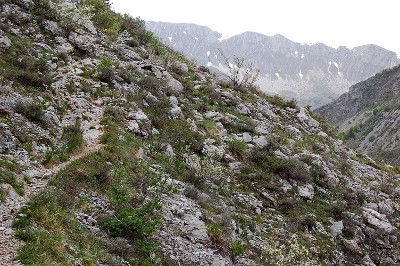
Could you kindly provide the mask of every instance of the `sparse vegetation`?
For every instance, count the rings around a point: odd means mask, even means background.
[[[228,77],[232,84],[233,88],[239,90],[243,90],[250,89],[256,86],[256,82],[257,82],[259,78],[260,70],[258,69],[254,69],[253,65],[249,63],[246,63],[244,57],[233,56],[233,62],[231,63],[228,57],[224,54],[222,50],[219,51],[224,60],[225,65],[228,69]]]

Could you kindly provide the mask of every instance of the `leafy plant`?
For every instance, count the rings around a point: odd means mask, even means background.
[[[235,256],[240,256],[242,255],[246,252],[247,248],[248,247],[239,240],[234,240],[236,241],[231,242],[231,249],[232,251]]]
[[[105,1],[101,0],[83,0],[83,6],[92,9],[92,20],[95,26],[103,31],[107,36],[113,40],[117,38],[122,28],[123,23],[122,18],[119,14],[114,13],[109,7]]]
[[[145,207],[139,208],[128,208],[117,211],[116,217],[109,218],[104,220],[100,222],[100,225],[107,230],[110,235],[116,237],[126,237],[136,243],[138,251],[144,254],[149,254],[154,248],[152,244],[148,241],[146,241],[147,237],[151,235],[155,230],[156,226],[160,223],[160,219],[156,217],[155,211],[161,207],[157,200]]]

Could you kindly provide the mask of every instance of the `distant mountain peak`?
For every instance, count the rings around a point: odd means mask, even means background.
[[[319,42],[312,44],[303,44],[292,41],[281,34],[270,36],[251,31],[247,31],[227,38],[222,38],[222,34],[212,30],[205,26],[199,26],[194,24],[147,22],[148,29],[154,32],[167,44],[189,57],[193,58],[200,64],[218,66],[224,63],[219,53],[219,49],[223,50],[225,55],[231,58],[235,55],[243,57],[261,71],[260,87],[266,92],[277,93],[288,98],[295,98],[301,104],[317,107],[330,102],[346,91],[352,84],[366,79],[386,68],[399,64],[400,62],[395,53],[378,46],[368,44],[351,49],[341,46],[334,48]],[[178,31],[182,31],[182,24],[195,38],[183,34],[178,34]]]

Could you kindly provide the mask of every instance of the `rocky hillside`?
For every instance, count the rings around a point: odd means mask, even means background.
[[[101,0],[68,1],[26,0],[1,0],[0,69],[0,265],[348,265],[394,265],[400,262],[399,231],[400,194],[398,173],[346,147],[309,109],[296,106],[295,102],[265,95],[256,88],[247,86],[239,88],[210,74],[206,68],[197,66],[165,46],[151,33],[146,31],[142,20],[113,13]]]
[[[332,101],[348,90],[351,85],[370,77],[386,68],[399,64],[400,62],[395,53],[374,45],[366,45],[349,49],[345,47],[333,48],[320,43],[312,44],[303,44],[294,42],[281,35],[269,36],[252,32],[246,32],[223,40],[220,33],[213,31],[207,27],[192,24],[156,22],[147,22],[146,26],[158,36],[168,45],[187,56],[194,59],[200,64],[218,67],[224,62],[218,49],[222,49],[227,56],[232,58],[234,54],[243,57],[261,70],[262,76],[260,83],[261,89],[270,93],[277,93],[289,99],[295,98],[300,104],[305,105],[309,104],[316,108]]]
[[[400,166],[400,82],[400,66],[386,70],[365,81],[359,83],[352,86],[350,90],[332,103],[316,110],[316,112],[324,117],[329,121],[338,126],[339,130],[342,134],[343,138],[349,146],[359,151],[364,152],[377,159],[393,165]]]

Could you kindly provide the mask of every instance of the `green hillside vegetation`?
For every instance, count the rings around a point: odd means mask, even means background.
[[[76,5],[63,1],[35,0],[31,2],[0,0],[0,7],[12,6],[12,12],[2,12],[1,29],[12,44],[0,54],[0,128],[5,149],[0,154],[0,184],[10,185],[9,189],[0,189],[0,204],[9,204],[13,189],[20,195],[32,190],[32,184],[50,178],[50,182],[19,209],[12,224],[15,237],[22,241],[16,259],[24,265],[199,265],[311,265],[353,265],[367,259],[384,266],[383,259],[394,261],[398,259],[399,245],[397,241],[400,197],[395,189],[399,184],[396,169],[385,167],[343,145],[329,125],[308,108],[300,108],[295,102],[262,93],[253,83],[219,80],[208,71],[163,45],[153,34],[147,31],[143,20],[115,13],[102,0],[85,0]],[[342,137],[350,140],[362,132],[358,125]],[[12,34],[14,28],[36,34]],[[372,117],[383,115],[387,111],[378,109]],[[60,45],[73,47],[61,53]]]

